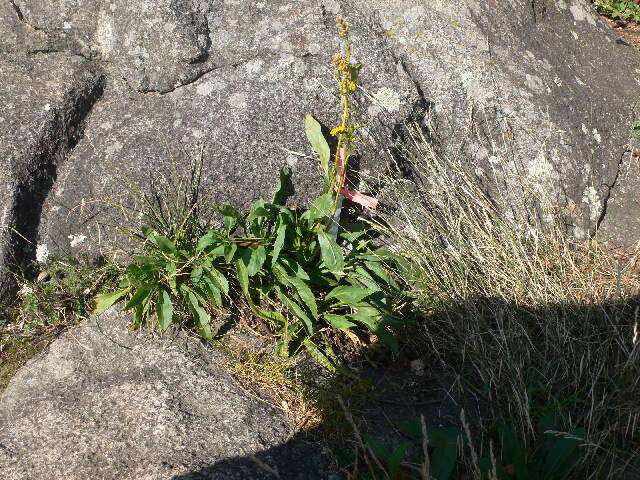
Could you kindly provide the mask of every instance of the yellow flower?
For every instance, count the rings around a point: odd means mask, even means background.
[[[335,70],[340,74],[344,74],[348,72],[349,66],[350,66],[348,61],[338,53],[336,53],[333,58],[333,59],[335,66]]]
[[[341,125],[331,130],[330,134],[333,136],[335,136],[345,130],[345,126],[343,125]]]
[[[344,37],[348,35],[349,25],[345,20],[340,17],[336,17],[336,22],[338,25],[339,35]]]

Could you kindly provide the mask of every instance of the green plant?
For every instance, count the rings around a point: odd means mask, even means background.
[[[594,5],[598,13],[609,17],[615,20],[616,19],[631,21],[638,23],[640,23],[640,5],[636,2],[632,0],[621,0],[617,1],[609,0],[594,0]]]
[[[118,301],[126,300],[125,310],[133,310],[135,326],[145,324],[154,316],[161,331],[179,319],[192,318],[199,334],[208,339],[213,336],[211,325],[212,314],[229,306],[231,293],[242,293],[253,314],[267,321],[279,340],[279,351],[289,356],[304,347],[317,361],[330,368],[336,367],[336,357],[331,347],[330,332],[366,330],[389,344],[396,353],[399,345],[387,327],[399,319],[394,315],[394,299],[400,290],[398,283],[388,271],[397,258],[388,251],[372,249],[370,236],[362,221],[341,219],[342,194],[353,194],[343,188],[349,159],[354,147],[356,126],[352,125],[350,95],[354,92],[360,67],[350,63],[350,43],[347,37],[345,57],[336,56],[336,66],[342,110],[341,125],[332,132],[339,137],[334,159],[330,166],[330,149],[318,122],[308,114],[305,120],[306,133],[319,158],[324,177],[323,193],[303,212],[284,204],[287,175],[280,171],[280,184],[271,203],[260,199],[244,214],[229,204],[213,208],[222,219],[220,228],[202,228],[203,220],[197,210],[199,204],[177,188],[175,201],[160,202],[154,194],[146,199],[146,218],[152,222],[137,235],[141,240],[141,251],[123,271],[119,290],[98,295],[96,312],[102,312]],[[347,36],[348,25],[339,19],[341,35]]]
[[[84,265],[73,259],[61,259],[52,257],[42,264],[38,263],[30,266],[35,278],[31,279],[19,276],[17,280],[20,287],[17,304],[5,307],[4,318],[0,322],[0,389],[4,386],[14,372],[30,357],[41,350],[58,335],[84,318],[88,316],[93,308],[93,299],[97,289],[110,288],[117,272],[111,266],[95,267]]]
[[[45,264],[34,266],[33,270],[39,273],[34,280],[20,279],[19,303],[12,308],[14,320],[32,325],[52,326],[65,323],[76,317],[86,317],[92,310],[93,298],[97,289],[111,286],[116,271],[112,266],[95,267],[84,265],[75,259],[62,259],[53,257],[48,259]]]
[[[368,434],[361,435],[355,428],[359,447],[353,452],[338,451],[338,455],[346,465],[342,470],[351,470],[347,476],[351,480],[446,480],[457,478],[466,471],[474,471],[479,480],[549,480],[574,478],[572,472],[579,458],[579,449],[585,430],[580,429],[570,434],[556,432],[555,414],[550,413],[540,421],[538,435],[525,441],[516,433],[512,420],[500,419],[493,424],[482,443],[472,440],[468,424],[461,429],[456,427],[427,427],[422,417],[419,421],[402,422],[395,427],[409,440],[391,447],[376,437]],[[467,423],[462,415],[463,425]],[[355,459],[359,454],[359,463]]]
[[[633,300],[640,290],[640,277],[634,268],[639,252],[636,247],[610,253],[596,237],[580,242],[566,232],[566,223],[571,212],[546,198],[540,184],[510,174],[517,160],[510,156],[514,150],[506,134],[500,143],[492,138],[484,160],[470,159],[462,149],[451,155],[418,129],[409,131],[401,160],[414,181],[387,177],[388,202],[396,211],[380,228],[398,248],[394,252],[404,257],[409,270],[402,277],[410,284],[422,314],[417,331],[404,340],[406,349],[413,348],[443,367],[448,376],[459,379],[454,388],[461,402],[474,402],[485,426],[497,419],[507,419],[518,437],[525,443],[527,452],[536,452],[540,444],[533,441],[542,435],[537,427],[550,411],[560,412],[552,436],[569,439],[584,429],[569,478],[618,478],[638,473],[640,435],[636,427],[629,427],[638,416],[638,408],[629,401],[640,393],[638,382],[638,347],[633,332],[635,305]],[[479,168],[488,170],[485,178],[497,179],[499,187],[490,191],[478,176]],[[471,119],[468,132],[479,134],[473,141],[487,142]],[[533,464],[544,465],[543,455],[528,457]],[[535,470],[544,475],[545,469],[541,466]]]
[[[259,199],[245,215],[228,204],[218,209],[224,224],[223,230],[211,229],[198,238],[180,237],[169,238],[150,228],[144,228],[143,254],[135,255],[126,269],[119,290],[97,297],[97,312],[103,311],[121,299],[128,298],[124,310],[133,310],[136,324],[141,325],[155,313],[160,330],[164,330],[184,313],[191,315],[200,334],[205,338],[211,338],[211,312],[225,307],[224,299],[233,290],[243,293],[253,313],[269,323],[280,340],[281,352],[291,354],[303,346],[319,361],[326,365],[331,364],[331,352],[327,342],[320,341],[326,329],[356,330],[359,324],[398,350],[395,340],[385,327],[397,320],[393,313],[393,301],[387,292],[399,290],[399,285],[387,271],[387,264],[394,261],[393,255],[384,251],[372,251],[363,222],[347,222],[335,240],[326,232],[325,225],[331,214],[334,195],[327,193],[319,196],[304,213],[282,205],[286,176],[282,171],[280,187],[271,203]],[[325,344],[324,352],[316,347],[320,343]]]
[[[538,435],[529,440],[528,445],[517,435],[512,423],[502,419],[496,422],[491,432],[494,440],[499,447],[496,453],[498,457],[491,457],[492,453],[479,459],[478,465],[480,470],[500,480],[549,480],[574,478],[574,469],[580,458],[580,446],[584,439],[585,429],[577,429],[571,433],[557,432],[558,426],[554,420],[554,415],[551,413],[540,420]]]

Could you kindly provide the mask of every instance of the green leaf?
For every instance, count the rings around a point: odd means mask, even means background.
[[[242,260],[236,260],[236,268],[237,278],[240,285],[243,291],[247,296],[250,301],[249,290],[249,277],[246,265]]]
[[[246,267],[243,262],[240,260],[236,262],[236,273],[238,281],[253,313],[262,318],[278,325],[286,325],[286,320],[283,315],[278,312],[266,310],[261,308],[256,305],[251,297],[249,286],[249,279]]]
[[[141,255],[133,255],[133,260],[138,263],[144,265],[154,265],[157,263],[157,259],[153,257]],[[128,269],[131,269],[133,267],[137,267],[137,265],[129,265]]]
[[[378,331],[383,324],[381,314],[374,308],[375,312],[371,310],[367,309],[361,309],[359,308],[357,312],[350,314],[350,318],[365,325],[370,331],[374,333]]]
[[[127,311],[133,308],[142,303],[151,292],[153,288],[147,287],[143,287],[137,289],[137,290],[127,304],[125,305],[124,310]]]
[[[380,462],[383,463],[385,459],[389,457],[390,453],[387,445],[377,438],[373,436],[368,434],[364,434],[363,438],[366,444]]]
[[[227,203],[222,206],[219,210],[222,215],[223,215],[226,234],[229,235],[234,229],[238,225],[244,226],[244,223],[242,215],[239,211],[229,204]]]
[[[221,239],[218,239],[220,243],[210,251],[206,253],[209,258],[214,258],[225,255],[227,245],[223,243]]]
[[[431,457],[431,476],[437,480],[448,480],[454,468],[458,454],[458,444],[456,432],[450,429],[445,430],[437,429],[429,429],[429,435],[430,445],[434,447],[434,451]]]
[[[206,249],[211,245],[218,239],[214,237],[214,236],[212,232],[210,232],[201,237],[198,241],[196,252],[200,253]]]
[[[174,262],[167,262],[165,265],[166,274],[167,278],[167,282],[173,294],[176,295],[177,293],[177,282],[176,275],[177,267]]]
[[[273,204],[278,205],[284,205],[284,201],[286,190],[287,180],[288,176],[284,168],[281,168],[279,172],[279,183],[278,188],[275,193],[273,197]]]
[[[294,316],[301,320],[309,336],[312,336],[314,333],[313,322],[309,317],[303,308],[294,300],[290,298],[287,294],[280,286],[276,287],[276,291],[280,300],[284,306],[292,312]]]
[[[230,263],[232,262],[237,249],[237,245],[234,243],[230,243],[232,244],[225,245],[224,252],[224,258],[226,263]]]
[[[331,290],[325,297],[327,299],[335,298],[342,303],[347,305],[354,306],[362,300],[373,293],[373,291],[367,288],[363,288],[351,286],[338,286]]]
[[[300,300],[309,310],[314,320],[318,317],[318,309],[315,296],[307,284],[302,279],[288,275],[282,265],[279,263],[273,266],[273,272],[282,284],[295,290]]]
[[[372,261],[366,261],[365,264],[366,268],[373,273],[382,280],[388,285],[395,289],[399,289],[399,286],[393,277],[381,266],[380,262]]]
[[[229,292],[229,284],[227,279],[224,274],[223,274],[218,270],[212,267],[206,269],[212,279],[216,282],[217,286],[223,291],[226,296]]]
[[[266,251],[263,245],[256,248],[247,248],[243,253],[241,258],[247,268],[247,272],[249,277],[251,277],[258,273],[262,267],[266,259]]]
[[[409,448],[411,447],[411,443],[402,443],[392,452],[386,460],[390,478],[395,479],[400,478],[401,471],[400,470],[402,462],[404,459]]]
[[[152,241],[160,248],[160,250],[166,254],[176,254],[177,250],[175,244],[167,238],[161,235],[156,234],[148,238]]]
[[[319,155],[321,168],[325,175],[325,179],[329,177],[329,171],[330,149],[326,140],[322,133],[321,125],[308,113],[305,118],[305,129],[306,135],[314,151]]]
[[[202,276],[203,272],[203,268],[199,266],[195,268],[194,269],[190,275],[190,279],[192,283],[197,284],[200,280]]]
[[[393,334],[388,331],[382,325],[373,332],[373,333],[380,338],[383,342],[389,346],[391,350],[394,355],[399,355],[399,343],[397,338]]]
[[[353,279],[354,279],[365,287],[369,289],[373,292],[377,291],[381,291],[382,289],[376,280],[372,276],[369,272],[362,267],[358,266],[355,269],[352,275]]]
[[[318,315],[318,309],[315,297],[308,285],[301,279],[296,277],[288,277],[288,280],[299,296],[302,301],[310,311],[315,319]]]
[[[543,480],[552,480],[560,477],[564,477],[574,465],[578,458],[578,450],[580,441],[574,438],[561,437],[554,437],[553,434],[545,433],[548,439],[545,443],[547,454],[544,464],[543,475]],[[578,429],[570,435],[580,438],[585,434],[584,429]]]
[[[100,294],[96,296],[96,307],[94,313],[98,314],[104,312],[119,300],[130,291],[130,288],[126,288],[112,293]]]
[[[187,292],[187,297],[199,331],[201,336],[206,339],[212,339],[212,334],[210,324],[210,316],[200,304],[194,292],[188,288],[184,288]]]
[[[311,357],[319,364],[331,371],[334,372],[338,370],[338,366],[335,361],[330,358],[327,354],[320,349],[308,338],[303,341],[303,345]]]
[[[166,330],[171,323],[173,318],[173,307],[169,293],[165,290],[161,290],[159,297],[159,300],[157,304],[157,315],[158,321],[161,331]]]
[[[309,224],[312,224],[319,220],[331,218],[334,202],[334,196],[330,193],[322,194],[314,200],[307,211],[300,218],[306,219]]]
[[[323,318],[324,318],[326,322],[334,327],[342,329],[349,329],[357,325],[348,320],[348,316],[342,315],[328,314],[324,314]]]
[[[344,256],[341,247],[333,240],[329,234],[322,230],[318,232],[318,239],[321,251],[321,255],[326,268],[333,272],[341,272],[344,268]]]
[[[310,276],[301,265],[289,256],[284,254],[279,255],[280,263],[285,269],[286,273],[290,276],[294,276],[301,279],[305,281],[309,281],[311,279]]]
[[[281,224],[277,231],[276,238],[274,242],[271,258],[271,264],[275,265],[277,261],[284,244],[286,237],[286,233],[287,227],[285,224]]]
[[[205,277],[204,280],[208,293],[208,298],[212,299],[216,307],[222,308],[222,299],[220,290],[213,282],[210,277]]]
[[[247,224],[257,219],[260,218],[268,217],[272,215],[271,211],[265,208],[265,201],[261,199],[255,202],[252,206],[249,214],[246,220]]]

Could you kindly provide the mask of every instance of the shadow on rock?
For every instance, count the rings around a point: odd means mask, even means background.
[[[328,478],[329,474],[328,461],[324,450],[318,443],[311,440],[315,433],[310,431],[296,436],[289,441],[285,443],[253,455],[226,459],[199,470],[173,477],[171,480],[297,480],[319,480]]]
[[[397,426],[424,418],[429,429],[462,429],[460,414],[463,409],[473,430],[482,418],[487,426],[500,410],[497,399],[506,392],[492,393],[491,399],[481,393],[485,377],[495,373],[508,364],[513,367],[514,382],[528,379],[532,384],[523,386],[530,389],[537,384],[539,398],[532,398],[529,408],[534,424],[542,413],[560,408],[565,422],[559,426],[569,431],[577,427],[591,428],[601,433],[625,422],[619,414],[625,399],[637,398],[638,387],[631,384],[620,365],[638,358],[640,347],[633,340],[633,330],[640,307],[640,297],[591,305],[551,304],[532,309],[485,297],[469,299],[462,305],[453,305],[422,320],[409,338],[408,344],[397,360],[374,348],[365,349],[355,363],[360,364],[360,375],[368,381],[370,386],[363,398],[343,396],[344,401],[362,433],[371,435],[388,445],[398,445],[409,440]],[[352,428],[340,414],[324,413],[324,424],[295,436],[285,443],[253,455],[225,459],[200,470],[173,477],[172,480],[254,479],[259,480],[283,479],[287,480],[348,478],[343,460],[357,451]],[[441,330],[455,320],[461,321],[472,316],[480,318],[476,325],[459,326],[458,338],[451,332],[449,342],[460,341],[460,354],[464,348],[468,356],[476,354],[475,348],[485,348],[487,357],[474,374],[462,378],[469,369],[447,370],[437,359],[426,329]],[[337,443],[330,448],[321,442],[328,422],[343,422]],[[344,378],[332,375],[320,388],[331,395],[344,395]],[[480,324],[485,338],[474,348],[471,341],[464,346],[461,336],[468,335]],[[639,478],[638,466],[630,462],[612,478]],[[585,378],[576,373],[580,368],[589,373],[589,380],[601,387],[599,395],[585,386]],[[421,448],[408,451],[408,460],[420,462]],[[592,417],[587,406],[596,401],[602,410]],[[494,389],[506,385],[505,380],[494,376]],[[467,478],[456,469],[449,478]],[[502,444],[496,443],[495,447],[499,462]],[[334,456],[335,452],[343,470],[336,468]],[[610,441],[619,443],[622,438],[612,435]],[[636,408],[628,411],[630,419],[636,414]],[[461,358],[447,358],[455,365]],[[523,341],[525,328],[529,341]],[[543,378],[547,384],[534,383]],[[568,388],[574,397],[568,400]],[[444,334],[433,333],[433,339]]]

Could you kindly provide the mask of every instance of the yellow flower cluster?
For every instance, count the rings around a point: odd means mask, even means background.
[[[341,133],[345,130],[345,126],[343,125],[336,127],[335,128],[331,130],[330,134],[333,136],[337,135],[337,134]]]
[[[347,59],[343,57],[340,53],[336,53],[333,58],[334,66],[335,64],[335,69],[337,73],[347,72],[349,69],[349,63]]]
[[[353,71],[352,66],[348,59],[338,53],[334,55],[333,59],[335,66],[336,76],[340,82],[340,92],[349,95],[356,90],[357,86],[356,82],[352,79]]]
[[[340,17],[336,17],[336,24],[337,22],[338,26],[339,35],[345,37],[348,35],[349,25],[345,20]]]

